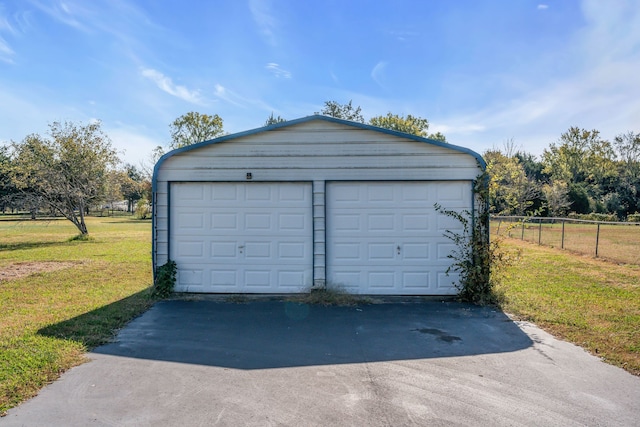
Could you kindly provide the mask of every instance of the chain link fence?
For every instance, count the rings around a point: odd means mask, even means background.
[[[551,218],[516,216],[493,216],[491,220],[491,234],[515,238],[547,246],[560,248],[583,254],[604,258],[615,262],[640,265],[640,223],[620,222],[605,222],[560,218]]]

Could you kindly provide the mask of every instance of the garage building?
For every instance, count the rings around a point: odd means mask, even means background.
[[[461,225],[449,217],[435,211],[434,204],[438,203],[447,209],[474,211],[473,183],[486,166],[481,157],[473,151],[446,143],[358,123],[316,115],[222,137],[172,151],[163,156],[155,166],[153,181],[153,270],[171,259],[178,265],[176,292],[280,294],[306,292],[313,286],[338,286],[352,293],[386,295],[454,295],[458,278],[455,274],[446,275],[453,244],[444,235],[445,230],[461,230]]]

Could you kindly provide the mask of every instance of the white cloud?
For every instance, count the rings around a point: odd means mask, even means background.
[[[280,67],[280,65],[276,63],[269,63],[264,67],[267,69],[272,72],[275,77],[279,78],[281,77],[286,79],[290,79],[292,76],[291,72]]]
[[[56,2],[49,2],[45,4],[39,1],[33,1],[33,4],[49,16],[63,24],[87,33],[91,32],[91,28],[80,21],[85,20],[81,17],[87,15],[87,10],[85,9],[77,3],[64,2],[60,1]]]
[[[442,131],[454,143],[473,147],[478,144],[487,148],[513,137],[517,144],[524,144],[525,150],[538,154],[571,126],[599,130],[604,138],[611,139],[617,134],[628,131],[640,131],[640,81],[637,77],[640,66],[640,11],[630,2],[603,3],[596,0],[585,0],[582,6],[586,24],[574,37],[571,50],[576,57],[568,57],[567,61],[579,64],[568,77],[559,78],[548,77],[544,83],[508,100],[497,101],[474,113],[438,117],[439,126],[432,129]]]
[[[8,43],[0,36],[0,61],[2,61],[10,64],[14,63],[13,58],[13,57],[15,53],[10,47]]]
[[[538,10],[545,10],[549,8],[550,7],[546,4],[538,4],[537,7]]]
[[[154,82],[160,89],[169,94],[188,102],[200,105],[204,105],[205,103],[198,90],[190,90],[184,86],[178,85],[173,83],[172,79],[166,76],[160,72],[154,69],[142,68],[141,73],[142,76]]]
[[[0,61],[8,63],[13,64],[13,57],[15,53],[7,41],[0,34]],[[18,33],[16,31],[6,18],[0,15],[0,33],[4,32],[12,35],[16,35]]]
[[[388,64],[386,61],[379,61],[374,67],[371,72],[371,77],[378,85],[384,89],[385,87],[383,83],[384,73],[385,70]]]
[[[252,16],[258,27],[261,33],[265,36],[267,43],[273,46],[277,46],[277,40],[275,32],[277,28],[277,22],[271,13],[270,6],[270,2],[267,0],[249,0],[249,6]]]

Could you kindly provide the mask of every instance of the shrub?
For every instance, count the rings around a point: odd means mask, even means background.
[[[477,178],[474,188],[474,193],[479,202],[479,206],[475,214],[467,210],[460,212],[445,209],[439,204],[435,205],[436,210],[459,221],[463,227],[463,231],[459,234],[446,229],[444,235],[457,246],[448,257],[452,259],[453,263],[447,270],[447,274],[454,270],[460,274],[460,282],[456,285],[459,291],[458,297],[463,301],[482,305],[499,303],[499,299],[493,290],[502,277],[504,269],[515,262],[517,255],[504,251],[500,245],[500,240],[497,236],[492,242],[489,237],[489,207],[488,200],[489,194],[487,184],[488,180],[486,172]]]
[[[640,213],[637,212],[633,214],[629,214],[627,217],[627,222],[640,222]]]
[[[149,216],[151,212],[151,208],[147,199],[143,198],[139,200],[136,202],[135,214],[138,219],[147,219]]]
[[[169,297],[173,292],[176,280],[177,266],[175,262],[171,260],[156,269],[156,275],[154,283],[154,288],[152,294],[154,297],[163,298]]]
[[[587,220],[594,221],[616,222],[619,220],[616,214],[593,213],[585,214],[578,214],[573,212],[568,215],[568,218],[573,219]]]

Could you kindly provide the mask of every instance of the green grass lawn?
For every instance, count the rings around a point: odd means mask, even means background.
[[[17,220],[0,216],[0,270],[4,273],[21,270],[32,274],[0,281],[0,414],[21,401],[36,394],[41,387],[54,380],[67,369],[84,361],[84,352],[111,339],[115,331],[153,304],[149,287],[152,282],[150,255],[151,225],[149,221],[139,221],[129,218],[88,218],[90,241],[72,241],[78,230],[67,220]]]
[[[0,216],[0,272],[15,271],[23,266],[31,275],[0,281],[0,414],[37,393],[42,386],[54,380],[67,369],[83,362],[86,351],[111,339],[116,331],[155,302],[150,296],[151,273],[150,250],[151,227],[149,221],[139,221],[129,218],[88,218],[88,225],[92,241],[73,241],[78,231],[66,220],[17,221]],[[522,262],[508,270],[508,279],[497,289],[504,297],[503,309],[521,318],[532,321],[554,334],[577,344],[636,375],[640,374],[640,267],[619,265],[507,238],[506,247],[523,249]]]
[[[607,362],[619,366],[636,375],[640,375],[640,267],[636,265],[621,265],[512,239],[504,239],[504,246],[508,249],[520,249],[523,257],[518,264],[508,269],[506,279],[496,290],[504,296],[503,310],[519,318],[531,321],[554,335],[572,342],[601,357]]]

